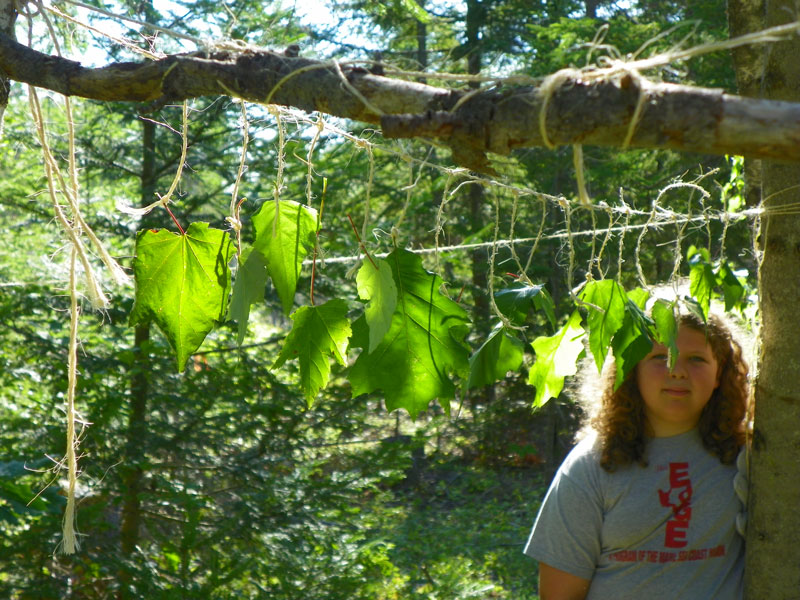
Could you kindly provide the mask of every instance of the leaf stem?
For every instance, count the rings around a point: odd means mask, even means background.
[[[350,214],[348,212],[347,216],[350,222],[352,228],[354,232],[360,248],[362,252],[366,255],[370,262],[376,270],[380,270],[370,255],[367,251]]]
[[[164,207],[178,228],[181,234],[181,235],[185,235],[185,231],[184,230],[171,210],[168,206],[169,205],[163,204]]]

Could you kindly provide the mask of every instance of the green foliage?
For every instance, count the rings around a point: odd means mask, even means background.
[[[451,373],[465,373],[468,365],[468,351],[463,342],[468,322],[466,313],[454,302],[440,293],[441,279],[423,269],[419,256],[398,248],[387,257],[398,293],[397,304],[388,333],[373,352],[362,352],[349,372],[354,396],[380,389],[384,392],[387,409],[404,408],[415,418],[436,397],[447,409],[456,389],[449,377]],[[363,316],[354,325],[353,346],[367,349],[369,344],[366,320]]]
[[[282,349],[273,366],[278,369],[286,360],[294,358],[299,359],[301,383],[307,401],[310,407],[322,387],[327,385],[330,374],[329,358],[332,354],[340,364],[344,365],[348,341],[352,333],[347,316],[347,305],[343,300],[333,299],[320,306],[303,306],[291,315],[294,324],[291,331],[286,338]]]
[[[528,285],[521,283],[508,288],[500,290],[495,293],[495,301],[499,310],[514,323],[518,325],[525,323],[531,308],[544,312],[550,325],[555,329],[556,325],[555,308],[553,300],[543,285]]]
[[[493,384],[506,378],[508,373],[518,371],[522,364],[524,344],[505,329],[501,324],[497,324],[487,339],[469,359],[470,369],[467,385],[467,389]]]
[[[712,296],[712,291],[716,282],[716,278],[710,263],[709,253],[707,249],[692,246],[688,252],[687,257],[691,266],[690,277],[690,292],[693,298],[696,300],[702,311],[703,321],[707,318]]]
[[[175,351],[177,368],[182,371],[189,357],[201,344],[216,322],[221,321],[227,312],[227,303],[230,290],[230,274],[228,263],[234,250],[228,233],[209,228],[207,223],[192,223],[185,234],[176,234],[166,230],[142,231],[137,237],[134,267],[136,283],[136,298],[130,321],[132,325],[155,322],[164,333]]]
[[[745,309],[747,292],[743,283],[739,278],[735,276],[728,263],[723,260],[718,262],[715,270],[707,249],[691,246],[687,253],[687,258],[691,267],[690,274],[690,291],[692,298],[687,300],[693,309],[697,310],[705,321],[713,298],[720,297],[724,300],[726,312],[735,309],[741,311]]]
[[[266,262],[262,254],[251,247],[244,250],[241,254],[239,265],[234,282],[228,315],[228,319],[236,321],[238,325],[237,342],[240,346],[246,335],[251,306],[264,300],[264,292],[267,281],[267,269]]]
[[[742,281],[735,275],[726,261],[720,261],[716,274],[716,281],[719,287],[721,287],[726,311],[730,311],[735,308],[742,311],[746,305],[746,288]]]
[[[289,314],[294,303],[294,297],[303,261],[309,250],[313,247],[317,220],[316,210],[289,200],[277,202],[265,202],[253,217],[253,224],[255,228],[255,237],[254,248],[263,255],[270,277],[280,297],[285,314]]]
[[[369,345],[367,351],[372,353],[385,336],[390,327],[397,303],[397,290],[390,265],[381,259],[374,259],[374,263],[365,260],[357,274],[358,295],[367,302],[364,314],[369,331]]]
[[[723,185],[721,201],[728,211],[735,212],[742,210],[745,206],[746,202],[744,196],[745,190],[744,167],[744,158],[740,156],[734,156],[730,157],[726,156],[726,158],[730,163],[731,169],[728,181]]]
[[[599,369],[601,369],[612,339],[623,324],[625,312],[627,307],[625,290],[615,281],[611,280],[604,280],[600,281],[589,281],[580,295],[580,299],[588,305],[587,323],[589,334],[589,345],[594,359]]]
[[[678,327],[675,312],[677,306],[677,302],[670,302],[663,299],[657,299],[652,310],[652,317],[655,327],[656,340],[661,344],[667,347],[668,351],[668,359],[670,368],[673,368],[677,359],[677,345],[676,340]]]
[[[620,328],[614,335],[611,345],[616,367],[616,374],[615,385],[618,387],[635,366],[652,349],[651,333],[653,322],[643,311],[649,295],[647,291],[639,288],[629,291],[625,303],[623,320]]]
[[[533,341],[532,346],[538,358],[530,370],[528,382],[536,388],[536,393],[533,406],[541,406],[551,398],[557,397],[563,388],[565,377],[573,375],[577,372],[577,362],[584,352],[582,337],[584,332],[580,325],[581,317],[580,312],[574,311],[564,326],[552,337],[540,337]]]

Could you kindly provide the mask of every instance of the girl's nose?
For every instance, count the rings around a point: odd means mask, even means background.
[[[685,361],[682,357],[678,356],[674,366],[670,371],[670,376],[677,378],[685,378],[687,374],[686,366]]]

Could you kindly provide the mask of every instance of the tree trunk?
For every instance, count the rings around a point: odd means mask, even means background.
[[[761,45],[737,47],[731,51],[736,74],[738,92],[741,96],[760,97],[763,92],[763,79],[767,53],[765,47]],[[765,29],[765,0],[728,0],[728,14],[729,34],[731,38]],[[748,208],[757,207],[761,200],[761,159],[746,158],[744,164],[745,185],[744,198]]]
[[[427,26],[425,22],[417,20],[416,23],[416,31],[417,47],[416,52],[417,70],[424,72],[427,70],[428,64],[427,39]],[[416,0],[417,4],[423,9],[425,8],[425,0]],[[424,84],[428,81],[425,77],[417,78],[417,81]]]
[[[474,311],[473,318],[476,328],[481,334],[488,333],[489,314],[487,254],[485,248],[471,252],[472,289]],[[482,55],[481,28],[485,22],[485,8],[479,0],[468,0],[467,4],[466,25],[467,66],[469,75],[479,75],[482,67]],[[484,188],[480,185],[471,185],[468,189],[468,193],[470,212],[469,219],[471,235],[480,231],[486,224],[484,209],[486,201]],[[469,87],[476,90],[480,87],[479,82],[471,81]]]
[[[760,305],[762,320],[759,368],[755,386],[755,421],[751,457],[750,495],[745,584],[746,599],[751,600],[797,600],[800,596],[800,546],[797,539],[800,523],[800,428],[800,338],[795,333],[800,303],[800,215],[794,206],[800,203],[800,171],[798,167],[765,161],[763,165],[763,207],[766,212],[762,218],[759,245],[763,254],[759,273]],[[800,101],[800,40],[796,38],[772,45],[767,58],[763,91],[768,98],[792,101]],[[795,2],[767,0],[767,25],[790,21],[794,17]]]
[[[150,383],[149,378],[150,358],[147,346],[150,336],[150,324],[137,326],[134,333],[133,364],[131,371],[131,402],[126,436],[125,467],[123,474],[123,499],[120,535],[121,552],[127,557],[134,553],[139,542],[141,522],[141,495],[144,483],[144,471],[142,467],[146,456],[147,423],[146,418]],[[155,189],[155,123],[145,119],[142,123],[142,160],[140,184],[142,206],[149,204],[153,200]],[[119,598],[123,600],[130,598],[130,575],[123,571],[120,575],[121,584]]]
[[[13,38],[15,38],[14,30],[17,13],[14,0],[0,0],[0,32]],[[2,139],[3,125],[3,118],[8,102],[10,90],[10,81],[3,71],[0,69],[0,139]]]

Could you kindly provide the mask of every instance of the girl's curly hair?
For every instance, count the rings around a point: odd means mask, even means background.
[[[733,328],[719,315],[711,314],[705,324],[693,314],[682,314],[678,320],[680,326],[688,326],[705,334],[720,368],[720,382],[701,414],[698,427],[705,448],[726,464],[732,464],[745,440],[747,409],[749,395],[748,368],[742,346],[733,333]],[[597,431],[601,452],[600,463],[604,470],[610,472],[621,466],[634,463],[647,466],[645,451],[647,437],[644,404],[636,383],[635,368],[630,372],[620,387],[614,390],[616,369],[613,364],[603,372],[601,403],[597,413],[590,421],[591,428]]]

